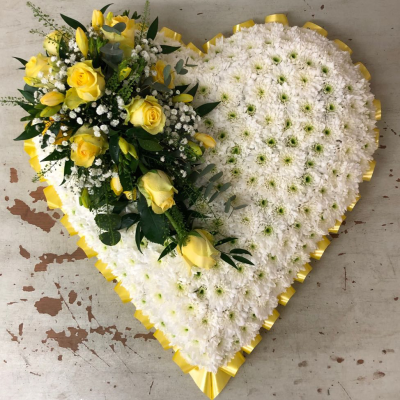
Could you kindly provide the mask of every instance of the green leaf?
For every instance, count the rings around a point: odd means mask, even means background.
[[[211,181],[209,182],[214,182],[221,178],[223,176],[223,172],[222,171],[214,175],[209,179]]]
[[[238,249],[233,249],[229,252],[232,254],[246,254],[252,256],[252,254],[248,251],[244,249],[242,249],[236,248]]]
[[[35,101],[34,95],[31,92],[18,89],[18,90],[25,98],[28,102],[32,103],[36,102]]]
[[[143,238],[143,233],[141,229],[141,225],[140,221],[137,225],[135,235],[135,241],[138,249],[142,254],[141,247],[141,242]]]
[[[31,104],[28,104],[20,101],[16,103],[26,111],[29,112],[33,109],[31,108],[33,108]]]
[[[163,244],[169,235],[168,221],[164,214],[155,214],[152,210],[147,204],[147,202],[144,196],[140,194],[138,198],[138,210],[140,214],[141,220],[142,228],[144,235],[149,241],[160,244]]]
[[[106,44],[100,48],[100,51],[104,54],[110,56],[119,56],[122,54],[123,56],[123,51],[119,48],[120,44],[121,43],[108,43]]]
[[[21,58],[17,57],[12,57],[15,59],[21,62],[21,63],[24,67],[27,63],[27,61]]]
[[[173,242],[166,246],[160,255],[160,258],[159,256],[158,261],[160,260],[169,253],[173,251],[177,246],[177,243]]]
[[[59,55],[61,59],[65,59],[67,58],[67,54],[69,50],[68,47],[67,43],[65,41],[63,37],[60,41],[59,46]]]
[[[230,257],[224,253],[220,253],[222,254],[220,256],[222,260],[226,262],[230,265],[236,269],[238,269],[236,265]]]
[[[85,26],[79,22],[74,19],[73,19],[62,14],[60,14],[63,20],[70,26],[75,29],[76,29],[79,27],[85,32],[87,32],[87,30]]]
[[[100,10],[103,14],[107,11],[108,7],[114,4],[115,3],[111,3],[107,5],[100,9]]]
[[[112,211],[114,214],[118,214],[123,211],[128,204],[129,204],[129,200],[125,199],[119,199],[118,201],[114,203],[114,206]]]
[[[237,239],[236,237],[229,237],[222,239],[218,241],[214,244],[214,246],[218,246]]]
[[[202,237],[199,232],[195,231],[197,230],[193,230],[189,232],[188,235],[189,236],[193,236],[197,237],[202,238]]]
[[[40,113],[40,117],[43,118],[48,118],[54,115],[61,109],[62,105],[60,104],[56,106],[48,106],[43,109]]]
[[[248,206],[248,204],[244,204],[240,205],[232,208],[235,210],[239,210],[244,208]]]
[[[122,163],[120,163],[119,166],[119,171],[118,171],[121,184],[124,189],[124,191],[128,191],[133,190],[132,176],[131,175],[129,168]]]
[[[241,262],[245,264],[254,265],[251,261],[243,257],[234,255],[232,257],[237,261]]]
[[[231,187],[231,183],[230,182],[226,182],[228,183],[223,184],[219,190],[221,193],[225,191]]]
[[[152,85],[152,88],[158,91],[163,92],[168,92],[172,89],[170,89],[166,86],[158,82],[154,82]]]
[[[140,19],[141,15],[138,15],[136,10],[132,15],[131,19],[137,20]]]
[[[142,128],[140,127],[135,127],[131,128],[126,131],[126,135],[129,136],[135,137],[140,139],[151,140],[156,141],[157,140],[155,136],[149,133]]]
[[[110,137],[109,144],[109,151],[111,158],[114,162],[116,164],[118,164],[119,160],[120,149],[119,144],[119,137],[118,135],[114,135]]]
[[[60,160],[64,158],[68,157],[68,154],[64,152],[60,152],[56,150],[49,155],[43,159],[42,158],[41,162],[50,161],[55,161]]]
[[[126,25],[124,22],[120,22],[113,26],[103,25],[102,28],[103,30],[110,33],[114,33],[120,35],[126,29]]]
[[[226,203],[224,203],[225,207],[225,213],[228,213],[230,209],[231,206],[231,202],[236,199],[236,195],[234,195],[230,197]]]
[[[66,179],[66,177],[71,175],[72,167],[74,164],[75,163],[71,160],[70,159],[66,160],[64,165],[63,180],[61,184],[62,186],[65,183]]]
[[[151,39],[154,40],[157,34],[158,28],[158,16],[152,23],[149,28],[147,34],[147,39]]]
[[[136,213],[130,213],[122,216],[121,220],[121,224],[120,229],[122,229],[127,228],[127,229],[136,223],[139,222],[140,218],[140,215]]]
[[[163,146],[156,142],[151,140],[138,139],[139,145],[145,150],[153,152],[159,151],[163,150]]]
[[[179,86],[175,86],[175,92],[178,91],[181,93],[185,92],[185,90],[190,86],[188,85],[181,85]]]
[[[167,86],[169,85],[167,81],[168,81],[168,78],[170,78],[171,69],[171,65],[166,65],[163,70],[163,76],[165,85]]]
[[[212,182],[210,182],[206,188],[205,192],[204,193],[204,197],[206,197],[206,198],[210,195],[212,190],[214,186],[214,183]]]
[[[219,102],[215,102],[211,103],[207,103],[200,106],[195,109],[196,113],[201,117],[205,116],[206,115],[210,112],[221,103]]]
[[[121,218],[119,215],[110,213],[111,214],[101,213],[96,215],[95,220],[96,223],[99,228],[104,230],[111,231],[117,229],[119,229],[121,224]]]
[[[121,239],[121,235],[120,232],[114,230],[112,231],[105,232],[100,234],[99,237],[102,243],[106,244],[104,245],[112,246],[116,245],[120,240]]]
[[[177,50],[180,49],[180,46],[176,47],[173,46],[161,45],[162,51],[161,53],[164,54],[168,54],[172,53]]]
[[[35,118],[33,117],[35,116],[30,115],[26,116],[20,119],[20,121],[24,122],[25,121],[31,121]]]
[[[32,125],[34,126],[28,124],[24,132],[16,138],[14,139],[15,141],[24,140],[30,139],[35,137],[42,133],[42,132],[44,128],[44,124],[40,124]]]
[[[215,166],[215,164],[209,164],[199,173],[198,178],[199,178],[205,175],[211,171]]]
[[[30,92],[34,94],[38,89],[38,88],[30,86],[31,85],[25,84],[24,87],[24,91]]]
[[[194,98],[196,94],[198,89],[199,83],[195,83],[197,84],[191,88],[187,93],[188,94],[192,95]]]

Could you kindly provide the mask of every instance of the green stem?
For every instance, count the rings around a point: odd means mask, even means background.
[[[181,231],[178,225],[173,218],[169,212],[170,211],[165,211],[164,213],[167,217],[174,228],[178,234],[178,236],[181,236]]]

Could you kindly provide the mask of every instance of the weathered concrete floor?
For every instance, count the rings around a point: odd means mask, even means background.
[[[376,154],[377,166],[372,182],[361,185],[361,200],[320,262],[314,263],[314,269],[304,284],[296,286],[297,292],[270,333],[263,333],[263,341],[218,399],[306,399],[397,400],[400,392],[400,311],[399,232],[400,170],[399,163],[400,135],[399,76],[400,3],[396,0],[329,0],[214,1],[206,0],[196,2],[153,0],[153,15],[159,15],[162,24],[181,32],[185,41],[192,41],[199,46],[220,31],[229,35],[232,25],[251,18],[261,23],[265,15],[280,12],[288,13],[290,23],[301,25],[309,19],[328,29],[330,39],[340,38],[354,50],[353,61],[363,61],[372,74],[372,90],[382,102],[381,145]],[[160,346],[132,316],[134,310],[131,305],[123,305],[111,287],[85,257],[59,223],[60,213],[47,210],[40,185],[31,182],[32,173],[21,145],[11,140],[21,131],[20,110],[3,108],[0,115],[1,137],[1,178],[2,196],[0,209],[2,256],[0,271],[0,353],[0,399],[94,399],[205,399],[188,376],[184,376],[171,360],[171,352],[162,350]],[[23,0],[3,0],[1,5],[0,48],[1,95],[14,95],[23,75],[11,55],[27,58],[40,49],[40,39],[27,33],[35,22]],[[96,1],[57,1],[57,11],[78,19],[90,15],[92,8],[104,6]],[[43,8],[55,13],[54,1],[36,1]],[[134,4],[140,9],[141,2],[120,1],[118,6],[123,10]]]

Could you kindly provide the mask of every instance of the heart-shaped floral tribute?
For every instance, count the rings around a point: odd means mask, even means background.
[[[139,25],[137,13],[115,16],[103,9],[93,13],[92,26],[88,28],[66,16],[61,16],[75,31],[49,23],[55,30],[45,38],[46,56],[40,54],[26,62],[24,99],[8,98],[2,101],[21,105],[29,114],[25,130],[18,139],[23,140],[40,179],[46,179],[50,185],[46,190],[50,207],[61,207],[65,214],[63,221],[70,233],[81,235],[79,244],[89,255],[100,258],[96,265],[106,278],[119,280],[116,289],[123,301],[132,301],[137,308],[135,315],[149,328],[156,327],[155,335],[164,348],[175,348],[174,359],[210,398],[214,398],[244,361],[243,351],[250,352],[261,339],[258,333],[262,326],[269,329],[277,317],[276,306],[287,302],[295,290],[291,286],[294,280],[302,281],[311,268],[308,263],[310,257],[320,258],[329,241],[324,235],[338,230],[345,210],[353,207],[358,197],[358,183],[371,178],[374,165],[372,158],[379,136],[374,122],[380,117],[380,104],[369,91],[369,72],[362,64],[352,65],[350,49],[340,41],[329,42],[323,29],[309,22],[304,28],[289,27],[284,15],[269,16],[262,26],[250,21],[235,26],[233,36],[227,39],[220,34],[205,45],[206,56],[191,43],[184,47],[179,34],[164,28],[157,34],[157,19],[149,26],[146,10]],[[40,17],[41,10],[33,6],[34,12]]]

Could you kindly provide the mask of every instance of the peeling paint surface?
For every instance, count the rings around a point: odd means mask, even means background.
[[[383,118],[378,124],[380,131],[380,147],[375,156],[377,164],[372,181],[361,185],[361,200],[347,218],[321,261],[311,263],[314,269],[304,283],[295,285],[296,294],[286,307],[279,307],[281,317],[270,332],[262,331],[262,341],[217,400],[245,399],[258,400],[272,399],[395,400],[400,392],[400,300],[400,166],[398,161],[400,150],[400,110],[397,91],[400,86],[398,43],[400,38],[400,3],[396,0],[360,0],[304,1],[284,0],[270,2],[235,0],[179,2],[152,0],[152,16],[159,16],[161,24],[182,33],[185,43],[191,41],[199,47],[220,31],[228,36],[233,25],[252,18],[260,24],[266,15],[276,12],[287,12],[290,23],[300,25],[309,20],[324,26],[332,39],[337,37],[354,49],[353,62],[362,61],[372,74],[372,90],[382,102]],[[1,163],[0,239],[2,254],[0,265],[0,400],[97,400],[101,399],[136,400],[206,400],[189,376],[183,374],[171,359],[172,350],[164,351],[152,335],[133,316],[135,310],[132,304],[123,304],[113,289],[115,283],[107,282],[76,245],[77,237],[70,237],[60,223],[61,210],[48,210],[43,191],[45,184],[31,181],[34,175],[21,144],[11,140],[21,133],[23,110],[1,107],[0,111]],[[12,55],[26,59],[42,50],[40,37],[28,34],[31,28],[41,28],[23,1],[3,0],[0,14],[2,18],[0,72],[2,95],[17,95],[17,87],[21,88],[23,72]],[[44,0],[38,0],[34,3],[55,16],[59,12],[86,23],[90,20],[93,7],[99,7],[98,3],[73,0],[58,3],[57,10]],[[112,6],[112,11],[137,6],[140,15],[142,2],[125,2]]]

